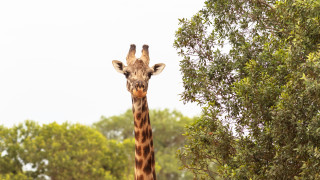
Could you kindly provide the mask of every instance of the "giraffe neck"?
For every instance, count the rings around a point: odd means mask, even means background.
[[[150,123],[149,112],[148,105],[146,97],[138,98],[132,97],[132,107],[134,118],[134,123],[135,145],[135,180],[156,180],[154,150],[153,146],[152,129]]]

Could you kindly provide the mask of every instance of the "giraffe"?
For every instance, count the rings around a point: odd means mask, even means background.
[[[117,72],[124,74],[127,80],[127,90],[131,93],[132,103],[132,108],[134,119],[135,152],[135,180],[156,180],[155,165],[155,160],[153,143],[152,130],[150,122],[149,111],[146,94],[148,89],[148,83],[152,75],[156,75],[162,72],[166,64],[160,63],[155,65],[149,68],[149,45],[143,45],[142,50],[142,54],[140,58],[135,58],[136,46],[133,44],[131,44],[128,54],[126,58],[127,66],[125,66],[122,62],[117,60],[113,60],[112,63]]]

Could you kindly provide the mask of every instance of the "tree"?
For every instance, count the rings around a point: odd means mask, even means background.
[[[0,125],[0,179],[91,179],[103,179],[107,180],[122,179],[134,179],[134,140],[132,131],[133,127],[133,119],[131,110],[129,110],[121,115],[108,118],[102,117],[100,121],[94,124],[95,129],[84,125],[64,123],[62,124],[53,123],[40,125],[33,121],[27,121],[10,128],[6,128]],[[150,115],[153,125],[154,137],[154,143],[156,146],[157,162],[156,166],[159,179],[192,179],[189,173],[179,170],[179,162],[176,153],[177,149],[183,145],[185,139],[182,135],[185,124],[191,123],[194,119],[186,117],[176,111],[166,110],[151,110]],[[107,137],[111,139],[105,138],[102,133]]]
[[[132,110],[128,110],[124,113],[116,116],[107,117],[109,118],[102,116],[100,120],[100,121],[97,122],[93,124],[93,127],[103,134],[106,138],[121,141],[128,138],[133,137],[133,119]]]
[[[184,138],[182,135],[185,124],[188,124],[195,120],[195,118],[189,118],[176,111],[170,111],[167,109],[162,110],[149,110],[150,117],[153,130],[153,139],[155,147],[156,167],[157,175],[158,179],[176,180],[181,179],[192,179],[192,176],[184,171],[180,171],[179,168],[180,164],[176,155],[177,149],[184,145]],[[128,137],[131,141],[133,138],[133,127],[134,127],[132,114],[132,110],[127,110],[125,113],[117,116],[107,117],[101,117],[101,120],[92,126],[97,129],[107,137],[116,140],[114,143],[123,143],[124,145]],[[134,143],[133,146],[129,146],[125,147],[125,152],[127,156],[126,167],[120,168],[125,172],[131,172],[133,175],[134,157]],[[124,157],[123,152],[119,152],[118,148],[112,148],[120,157]]]
[[[271,0],[206,0],[204,8],[190,19],[180,19],[180,27],[176,33],[176,38],[174,45],[183,59],[180,63],[185,91],[181,95],[184,102],[196,102],[203,107],[203,114],[200,119],[188,127],[186,134],[187,146],[181,151],[180,156],[185,168],[191,170],[197,178],[256,179],[320,179],[320,140],[320,85],[320,2],[316,0],[279,1]]]
[[[129,139],[125,139],[121,142],[117,140],[112,140],[114,139],[108,140],[108,141],[107,145],[110,151],[107,153],[107,157],[110,157],[112,163],[108,164],[107,168],[117,180],[135,179],[134,178],[134,168],[131,167],[134,167],[134,154],[132,150],[136,147],[135,146],[134,138],[127,138]]]
[[[27,179],[29,178],[23,173],[22,169],[23,165],[19,159],[18,153],[19,154],[23,151],[18,141],[16,132],[2,126],[0,126],[0,179]]]
[[[52,123],[47,125],[43,125],[40,131],[31,139],[27,138],[23,143],[24,147],[28,153],[23,158],[33,166],[36,170],[37,174],[43,174],[53,179],[101,179],[107,176],[107,173],[103,167],[113,163],[106,155],[108,151],[107,145],[107,140],[98,132],[86,126],[80,125],[79,124],[71,125],[67,123],[60,125],[56,123]]]
[[[104,136],[97,131],[87,126],[76,124],[72,125],[67,123],[60,125],[56,123],[40,126],[31,120],[9,129],[1,127],[0,132],[0,148],[1,152],[0,163],[0,177],[4,179],[44,179],[49,178],[53,180],[58,179],[108,179],[106,180],[118,179],[111,172],[112,163],[117,160],[110,156],[111,152],[107,145],[108,141]]]
[[[185,125],[192,122],[197,118],[190,118],[185,116],[181,113],[175,110],[171,111],[167,109],[162,110],[150,110],[150,118],[152,122],[153,133],[155,148],[155,154],[156,162],[160,167],[157,171],[157,175],[158,179],[175,180],[182,180],[193,179],[189,173],[180,170],[181,163],[179,161],[176,155],[178,149],[183,147],[185,139],[183,135]]]

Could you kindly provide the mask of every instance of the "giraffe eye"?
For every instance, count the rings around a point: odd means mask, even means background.
[[[128,78],[130,74],[128,71],[125,71],[124,74],[126,78]]]
[[[148,72],[148,74],[147,74],[149,78],[150,79],[152,75],[152,72]]]

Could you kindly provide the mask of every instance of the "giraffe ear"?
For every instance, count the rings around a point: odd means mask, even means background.
[[[165,67],[165,64],[161,63],[157,63],[159,64],[155,64],[155,65],[151,67],[154,71],[152,74],[153,75],[157,75],[161,73]]]
[[[112,63],[116,71],[123,74],[124,72],[123,71],[124,65],[121,61],[115,60],[113,60]]]

